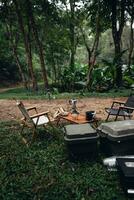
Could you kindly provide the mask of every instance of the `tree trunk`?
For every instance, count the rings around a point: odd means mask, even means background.
[[[57,81],[57,72],[55,63],[54,54],[53,50],[51,51],[52,59],[52,65],[54,77],[54,82],[56,85]]]
[[[18,67],[20,76],[22,80],[24,87],[28,90],[29,89],[27,83],[26,78],[25,80],[25,76],[22,69],[21,64],[18,57],[16,49],[12,44],[13,54],[15,59]]]
[[[48,83],[47,72],[45,66],[43,51],[43,49],[41,41],[39,39],[38,33],[35,21],[33,14],[32,8],[30,0],[27,0],[26,2],[28,11],[27,14],[29,18],[31,25],[31,26],[34,36],[37,46],[39,52],[39,56],[41,65],[42,73],[44,83],[44,87],[47,89],[49,87]]]
[[[130,45],[129,49],[128,62],[128,70],[130,75],[131,73],[131,67],[130,69],[132,56],[134,45],[134,41],[133,36],[134,38],[133,29],[133,25],[134,19],[133,21],[133,16],[131,16],[131,23],[130,28],[131,26],[130,35]]]
[[[120,13],[118,13],[118,15],[120,15],[119,19],[117,15],[117,6],[118,8],[117,1],[119,0],[114,0],[116,1],[112,2],[112,17],[111,15],[112,21],[112,34],[114,42],[115,49],[115,53],[116,69],[116,85],[117,87],[121,87],[122,85],[122,67],[121,50],[121,38],[124,26],[124,22],[125,6],[125,0],[122,0],[120,4],[120,10],[118,12],[120,11]],[[117,27],[117,23],[118,25],[120,27]]]
[[[32,60],[29,50],[29,46],[27,37],[24,26],[23,19],[21,13],[21,9],[19,7],[17,0],[13,0],[15,6],[16,12],[18,18],[18,22],[20,27],[20,29],[22,33],[24,42],[25,50],[26,50],[27,62],[31,77],[32,81],[32,86],[35,91],[39,90],[38,89],[38,87],[34,72],[33,67]]]
[[[93,71],[96,59],[98,46],[99,42],[100,35],[99,28],[96,32],[95,40],[94,43],[93,48],[90,55],[90,52],[89,55],[89,60],[90,58],[89,62],[87,78],[87,83],[86,83],[89,88],[91,87],[92,77],[92,71]]]
[[[116,85],[117,87],[121,87],[122,85],[122,62],[121,53],[120,40],[122,39],[117,39],[119,40],[115,40],[114,44],[115,42],[115,52],[116,66],[116,81],[115,79]]]
[[[96,19],[96,31],[93,45],[92,50],[89,51],[89,47],[87,50],[88,50],[88,58],[89,56],[88,67],[89,67],[88,69],[87,80],[86,84],[88,88],[90,88],[92,83],[92,72],[95,64],[97,53],[98,46],[99,42],[100,34],[100,0],[98,3],[98,7]]]
[[[11,23],[10,16],[8,16],[8,20],[5,19],[6,28],[10,42],[11,47],[13,55],[15,59],[19,72],[19,74],[25,89],[28,89],[28,85],[24,74],[23,71],[19,58],[17,52],[17,44],[16,39],[15,37],[15,41],[14,43],[12,28]],[[6,8],[8,14],[9,14],[8,12],[8,8]],[[9,21],[9,26],[8,24]],[[6,4],[5,6],[7,6]]]
[[[24,87],[28,90],[28,85],[24,74],[22,68],[20,61],[18,57],[16,46],[13,42],[12,37],[11,39],[11,35],[10,33],[10,38],[11,46],[14,58],[15,58],[17,66],[18,66],[19,74],[23,83]]]
[[[71,14],[70,21],[70,38],[71,50],[70,65],[72,71],[74,71],[75,60],[74,56],[75,58],[75,33],[74,29],[75,29],[74,21],[75,19],[74,15],[75,9],[74,11],[75,7],[75,0],[71,0],[69,1],[70,5]]]

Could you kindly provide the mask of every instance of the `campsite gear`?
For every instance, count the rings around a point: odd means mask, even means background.
[[[20,124],[22,127],[21,132],[20,130],[20,134],[22,137],[23,142],[27,145],[30,143],[36,138],[37,134],[37,127],[42,125],[43,127],[44,125],[45,129],[48,124],[52,125],[52,123],[51,122],[55,120],[53,119],[54,120],[50,120],[49,113],[49,111],[41,112],[43,113],[38,113],[37,108],[35,106],[33,107],[26,108],[23,103],[22,101],[18,101],[17,99],[16,104],[21,112],[23,116],[24,117],[20,119]],[[25,127],[30,128],[31,128],[32,136],[31,142],[30,139],[29,141],[25,138],[24,137],[22,133],[23,133]],[[29,111],[30,112],[32,111],[34,112],[34,114],[30,115]]]
[[[120,178],[120,181],[124,191],[126,194],[132,197],[134,197],[134,158],[117,158],[116,161],[119,174]]]
[[[132,120],[126,120],[124,121],[118,121],[114,122],[102,123],[97,129],[98,132],[100,136],[100,147],[102,151],[108,155],[134,155],[134,121]]]
[[[133,158],[134,160],[134,155],[129,155],[125,156],[113,156],[103,159],[103,164],[107,167],[109,171],[117,171],[116,159],[119,158]]]
[[[91,127],[91,125],[86,123],[87,124],[76,124],[66,125],[64,128],[65,133],[64,138],[66,144],[68,149],[69,155],[74,156],[84,155],[90,157],[96,157],[97,153],[97,146],[98,136],[96,130]]]
[[[130,96],[130,98],[129,96],[126,102],[113,101],[113,102],[110,108],[105,108],[105,110],[108,114],[106,120],[107,122],[110,116],[111,115],[115,116],[115,122],[119,116],[122,116],[125,120],[126,118],[126,117],[130,119],[132,118],[132,114],[134,109],[134,96]],[[117,106],[118,104],[118,108]]]
[[[86,111],[86,120],[92,120],[93,119],[95,115],[95,111]]]
[[[76,105],[77,101],[76,99],[71,99],[70,101],[69,99],[69,104],[72,105],[71,112],[71,114],[78,115],[79,113],[77,110],[77,109]]]

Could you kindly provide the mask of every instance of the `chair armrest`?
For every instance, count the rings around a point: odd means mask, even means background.
[[[40,113],[30,116],[31,119],[45,115],[48,115],[49,111],[44,112]]]
[[[113,108],[115,104],[124,105],[126,103],[118,101],[113,101],[112,106],[111,104],[111,108]]]
[[[119,109],[123,109],[134,110],[134,108],[133,107],[121,106],[120,105]]]
[[[34,106],[35,107],[30,107],[26,108],[27,111],[34,110],[32,109],[36,110],[38,109]]]

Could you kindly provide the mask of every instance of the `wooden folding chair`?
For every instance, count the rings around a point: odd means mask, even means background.
[[[44,112],[40,113],[38,113],[37,109],[34,105],[34,107],[25,108],[24,104],[20,101],[16,100],[18,101],[16,103],[23,116],[20,121],[21,121],[22,128],[20,134],[23,136],[22,134],[25,127],[31,128],[32,130],[32,140],[30,141],[34,140],[37,135],[37,130],[36,132],[37,127],[42,125],[42,126],[46,127],[46,125],[51,124],[52,126],[52,121],[54,120],[50,120],[50,118],[48,114],[49,114],[49,111]],[[35,114],[33,115],[29,115],[29,111],[32,111],[30,110],[34,110]],[[29,142],[23,137],[23,139],[24,143],[28,145]]]

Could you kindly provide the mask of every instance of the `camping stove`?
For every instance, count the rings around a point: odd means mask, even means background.
[[[69,99],[69,104],[72,105],[71,112],[73,114],[79,114],[78,110],[77,112],[77,107],[76,106],[77,100],[75,99],[71,99],[70,101]]]

